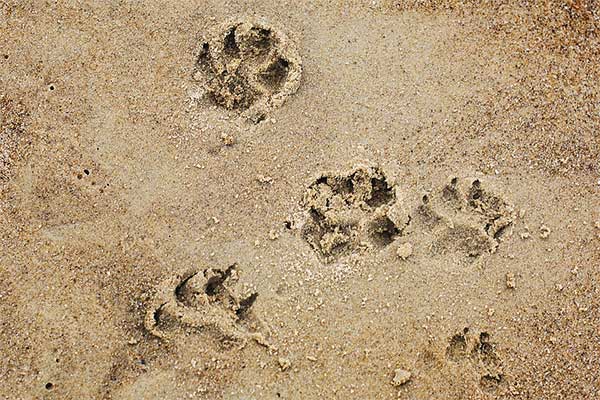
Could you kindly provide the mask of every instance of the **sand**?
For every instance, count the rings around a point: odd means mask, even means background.
[[[0,399],[587,399],[600,398],[600,8],[593,0],[503,1],[227,1],[56,2],[0,0]]]

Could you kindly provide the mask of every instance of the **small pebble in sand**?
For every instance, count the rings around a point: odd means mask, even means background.
[[[262,175],[258,174],[260,175],[257,175],[257,180],[261,183],[272,184],[274,180],[273,179],[272,177]]]
[[[192,79],[199,82],[202,81],[203,77],[203,75],[200,71],[196,71],[192,76]]]
[[[408,371],[403,369],[396,369],[394,372],[395,374],[391,384],[397,387],[405,384],[410,380],[412,376],[411,372]]]
[[[280,357],[278,360],[278,361],[281,371],[285,371],[291,367],[291,361],[288,359],[284,357]]]
[[[412,244],[408,243],[403,243],[398,246],[397,253],[398,257],[402,259],[402,260],[406,260],[409,256],[411,256],[413,252],[413,248]]]
[[[510,272],[509,271],[506,275],[506,287],[510,289],[515,289],[516,287],[516,279],[514,273]]]
[[[520,234],[521,239],[525,239],[523,240],[530,238],[530,233],[526,231]]]
[[[551,230],[545,225],[541,225],[540,230],[540,237],[543,239],[547,239],[550,235]]]

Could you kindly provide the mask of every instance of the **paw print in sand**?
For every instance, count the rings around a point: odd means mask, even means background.
[[[308,187],[301,201],[301,205],[305,212],[305,217],[301,227],[302,236],[321,258],[326,262],[331,262],[339,257],[360,249],[381,248],[390,244],[400,235],[409,222],[409,216],[402,208],[397,198],[395,187],[389,183],[383,171],[379,167],[360,165],[346,172],[322,174]]]
[[[453,178],[436,196],[424,195],[418,210],[418,215],[425,226],[431,233],[433,238],[432,248],[436,253],[463,252],[472,257],[477,257],[485,253],[491,253],[495,252],[508,227],[512,224],[514,217],[513,207],[500,197],[487,190],[479,179],[468,181],[461,181],[457,178]]]
[[[456,365],[468,375],[473,372],[478,377],[480,387],[485,390],[492,391],[498,388],[505,380],[503,373],[503,363],[496,350],[497,345],[491,341],[490,335],[486,332],[474,332],[467,327],[463,331],[452,336],[449,341],[446,350],[446,359],[450,362]]]
[[[232,286],[237,279],[237,270],[235,264],[224,270],[210,268],[192,271],[168,279],[160,285],[158,293],[147,313],[144,325],[148,332],[155,336],[166,339],[172,338],[179,332],[207,332],[216,339],[224,343],[231,342],[245,344],[249,338],[265,346],[270,347],[263,333],[265,329],[261,320],[253,314],[252,307],[259,294],[254,293],[242,298],[238,297],[233,291]]]
[[[288,97],[296,92],[299,86],[302,70],[300,57],[294,45],[284,33],[264,23],[255,21],[240,21],[227,24],[202,43],[195,68],[194,79],[202,84],[209,100],[214,104],[229,110],[235,110],[256,123],[260,122],[272,108],[280,106]]]
[[[30,134],[26,129],[25,121],[29,113],[23,104],[8,98],[5,94],[0,94],[0,189],[10,180],[14,173],[15,162],[23,159],[29,154],[31,139]]]

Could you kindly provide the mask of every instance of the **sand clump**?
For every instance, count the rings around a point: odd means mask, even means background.
[[[399,245],[397,250],[397,254],[400,259],[405,260],[413,254],[413,247],[411,243],[404,243],[400,245]]]
[[[392,384],[397,387],[401,386],[409,382],[412,376],[411,372],[400,368],[401,369],[396,369],[394,372],[394,376],[392,380]]]
[[[515,289],[516,287],[516,278],[514,273],[510,272],[509,272],[507,273],[506,274],[506,287],[509,289]]]

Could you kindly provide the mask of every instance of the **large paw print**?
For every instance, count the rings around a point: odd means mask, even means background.
[[[301,76],[301,62],[300,57],[293,44],[285,34],[261,22],[243,21],[228,24],[206,41],[202,45],[197,61],[194,79],[202,83],[210,100],[215,104],[229,110],[236,110],[254,122],[260,122],[271,109],[284,103],[286,99],[297,91]]]
[[[148,310],[145,320],[145,328],[153,335],[164,339],[172,338],[180,331],[206,331],[222,342],[246,343],[248,339],[252,339],[265,346],[270,346],[262,332],[264,328],[262,323],[252,312],[252,307],[258,295],[253,293],[241,299],[231,290],[231,283],[237,279],[236,265],[232,265],[225,270],[209,268],[202,270],[188,272],[182,275],[178,275],[163,282],[155,299]]]
[[[397,238],[409,222],[408,214],[403,212],[397,199],[395,188],[387,180],[381,169],[371,166],[358,166],[347,172],[323,174],[309,186],[300,204],[305,210],[306,217],[302,229],[302,236],[325,262],[330,262],[341,256],[363,248],[379,248],[387,246]]]
[[[468,256],[476,257],[486,253],[493,253],[497,248],[503,235],[512,223],[514,218],[513,207],[498,196],[485,189],[481,181],[477,179],[465,182],[454,177],[436,196],[424,195],[418,213],[425,225],[431,229],[434,240],[432,247],[435,251],[442,253],[456,251],[465,252]]]

